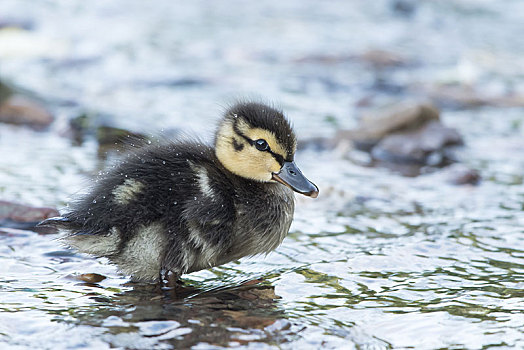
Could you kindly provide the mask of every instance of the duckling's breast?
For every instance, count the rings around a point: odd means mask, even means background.
[[[293,218],[294,208],[294,196],[291,190],[279,184],[272,184],[259,184],[263,189],[256,191],[237,193],[235,207],[237,216],[236,221],[233,227],[233,239],[232,250],[234,255],[233,259],[263,253],[268,253],[278,247],[288,233]]]

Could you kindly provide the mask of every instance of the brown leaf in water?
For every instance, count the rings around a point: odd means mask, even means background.
[[[242,285],[245,286],[254,285],[262,282],[264,280],[260,279],[254,279],[243,283]]]
[[[106,277],[102,275],[94,273],[84,273],[86,274],[82,274],[73,276],[73,278],[74,278],[81,281],[89,283],[98,283],[105,279],[106,279]]]
[[[253,328],[262,329],[268,326],[273,324],[276,320],[272,318],[267,317],[255,316],[251,316],[247,315],[247,311],[240,311],[224,310],[223,313],[227,316],[231,317],[235,321],[236,321],[241,328]]]

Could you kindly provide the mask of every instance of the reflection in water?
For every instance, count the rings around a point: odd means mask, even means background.
[[[285,312],[277,307],[274,287],[259,280],[253,280],[237,286],[224,287],[205,290],[187,284],[176,288],[176,290],[160,290],[157,285],[128,283],[129,290],[114,295],[110,298],[92,295],[91,299],[97,302],[89,313],[72,313],[77,325],[88,325],[94,327],[103,327],[110,336],[109,344],[116,347],[123,346],[122,341],[147,342],[150,346],[157,343],[167,343],[179,348],[185,348],[201,343],[223,346],[238,344],[246,345],[250,342],[281,343],[285,338],[285,333],[290,333],[291,323],[285,320]]]

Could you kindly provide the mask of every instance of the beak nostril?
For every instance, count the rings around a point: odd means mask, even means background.
[[[315,198],[318,196],[318,187],[310,181],[304,176],[300,170],[293,161],[285,161],[278,173],[272,173],[272,179],[290,188],[296,192],[310,197]]]

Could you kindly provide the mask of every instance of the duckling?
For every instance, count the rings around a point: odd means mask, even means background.
[[[87,254],[109,258],[125,275],[131,275],[134,281],[158,282],[163,280],[164,273],[170,272],[176,281],[181,275],[224,264],[244,257],[271,252],[279,246],[287,234],[294,214],[294,200],[293,191],[314,198],[319,194],[318,187],[304,176],[295,163],[296,137],[289,123],[281,111],[261,103],[243,102],[231,107],[220,120],[213,146],[194,141],[165,142],[146,145],[128,154],[124,160],[99,177],[90,192],[74,202],[63,216],[45,220],[39,225],[55,227],[65,232],[63,239],[67,245]]]

